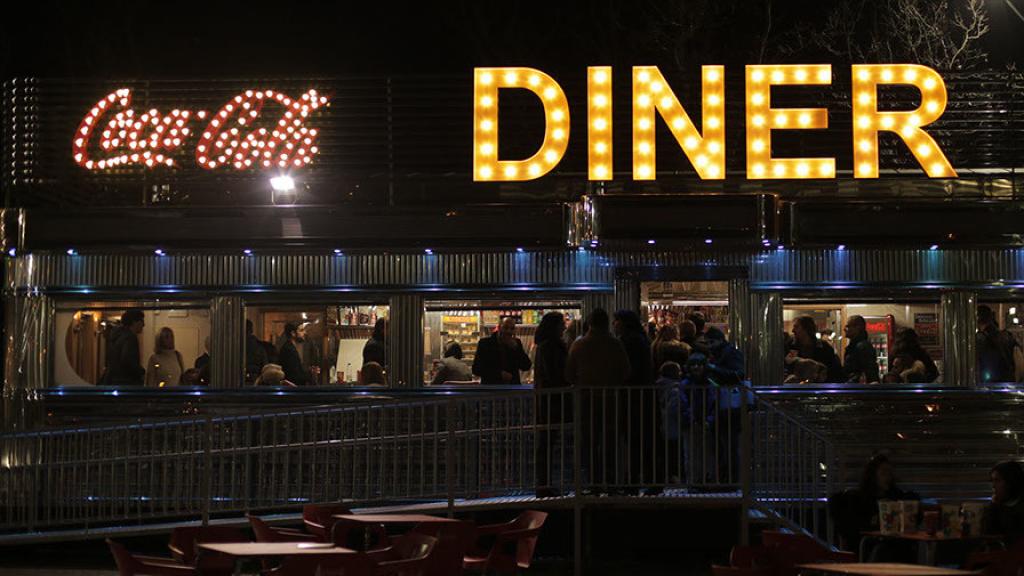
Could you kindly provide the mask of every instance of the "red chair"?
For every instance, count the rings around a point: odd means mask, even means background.
[[[285,557],[279,567],[263,571],[263,576],[372,576],[373,563],[366,554],[346,552],[337,554],[309,556],[293,556]]]
[[[783,576],[797,576],[799,570],[797,566],[801,564],[821,562],[836,563],[852,563],[857,561],[857,555],[851,552],[838,552],[830,550],[805,534],[800,534],[776,531],[762,531],[762,542],[771,555],[774,575]]]
[[[371,573],[375,576],[424,576],[428,571],[431,554],[437,544],[437,539],[429,536],[413,533],[409,533],[397,540],[393,546],[378,550],[367,552],[366,556],[375,564]]]
[[[359,551],[366,551],[383,549],[392,546],[393,542],[389,539],[384,525],[377,523],[367,523],[354,520],[339,519],[334,522],[331,541],[337,546]]]
[[[968,570],[981,570],[982,576],[1024,576],[1024,539],[1019,539],[1015,545],[1006,550],[998,550],[972,553],[968,558],[964,568]]]
[[[182,565],[171,558],[155,557],[131,554],[123,545],[107,538],[106,541],[117,565],[119,576],[197,576],[197,571],[194,567]]]
[[[481,536],[494,536],[494,542],[485,554],[476,551],[465,557],[463,564],[465,569],[480,570],[485,572],[514,573],[518,570],[525,570],[530,566],[540,531],[547,517],[547,513],[536,511],[525,511],[514,520],[508,523],[478,527],[476,531],[477,539]]]
[[[312,542],[316,541],[316,537],[301,531],[292,529],[272,527],[259,517],[246,514],[252,528],[257,542]]]
[[[322,542],[329,542],[333,540],[331,536],[333,526],[336,521],[333,517],[334,515],[347,514],[351,514],[351,509],[346,506],[339,504],[308,504],[303,506],[303,522],[308,532],[314,535]]]
[[[774,563],[774,558],[772,557],[771,550],[765,546],[755,546],[735,545],[730,552],[730,563],[729,567],[744,568],[769,569]]]
[[[766,569],[746,567],[712,565],[712,572],[713,576],[773,576],[774,573],[770,570]]]
[[[194,526],[192,527],[177,527],[172,530],[168,546],[175,560],[182,564],[199,568],[202,574],[232,574],[234,570],[234,561],[229,557],[218,555],[202,556],[201,565],[197,565],[197,557],[196,544],[218,542],[246,542],[250,540],[241,528],[226,526]]]
[[[427,573],[435,575],[457,576],[463,573],[463,560],[475,542],[476,530],[472,522],[464,521],[452,522],[422,523],[417,525],[409,532],[433,537],[438,540],[430,559]],[[392,537],[396,542],[400,537]]]

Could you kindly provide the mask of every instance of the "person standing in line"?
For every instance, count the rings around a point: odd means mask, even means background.
[[[611,334],[609,313],[597,307],[589,316],[587,333],[571,345],[566,363],[566,381],[570,386],[582,388],[577,397],[580,402],[580,427],[584,437],[580,439],[583,466],[587,469],[584,477],[586,485],[602,489],[613,489],[619,481],[616,476],[619,467],[616,462],[616,442],[620,432],[618,420],[614,414],[616,389],[625,386],[630,376],[629,358],[622,343]]]
[[[535,463],[537,473],[536,496],[541,497],[552,497],[560,494],[559,487],[563,484],[560,480],[551,485],[551,473],[557,462],[565,462],[558,455],[559,444],[555,440],[566,438],[561,426],[572,419],[565,411],[572,407],[563,404],[561,390],[567,387],[565,376],[568,349],[563,339],[565,328],[565,318],[561,312],[548,312],[542,317],[535,335],[536,346],[534,364],[535,416],[538,427],[535,449]],[[565,470],[558,470],[556,478],[564,479]]]

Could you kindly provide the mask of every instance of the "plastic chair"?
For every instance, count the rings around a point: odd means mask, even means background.
[[[514,573],[520,569],[529,569],[539,535],[548,514],[540,511],[524,511],[515,520],[504,524],[482,526],[477,528],[476,533],[477,537],[494,535],[495,540],[484,556],[477,552],[466,556],[463,562],[464,568],[499,573]]]
[[[857,555],[851,552],[834,552],[807,535],[776,531],[762,531],[762,541],[771,556],[775,574],[779,576],[797,576],[798,572],[797,566],[801,564],[818,562],[851,563],[857,561]]]
[[[194,567],[183,565],[170,558],[155,557],[131,554],[123,545],[107,538],[106,541],[117,566],[119,576],[197,576],[197,571]]]
[[[279,566],[275,568],[262,570],[262,576],[314,576],[318,574],[322,576],[371,576],[373,564],[366,554],[346,552],[336,554],[309,556],[288,556],[283,558]]]
[[[726,566],[712,565],[712,572],[713,576],[773,576],[773,571],[766,569],[748,567]]]
[[[767,569],[773,565],[773,560],[770,549],[764,546],[753,546],[735,545],[730,552],[730,563],[729,567]]]
[[[392,542],[389,540],[385,526],[381,524],[366,523],[354,520],[345,520],[339,519],[333,524],[331,540],[335,545],[353,550],[364,551],[378,550],[392,546]]]
[[[1017,541],[1013,546],[1006,550],[975,552],[969,556],[964,567],[967,570],[980,570],[984,576],[1019,576],[1024,575],[1024,538]]]
[[[200,561],[201,565],[197,565],[197,555],[196,544],[200,543],[223,542],[245,542],[250,541],[242,529],[228,526],[195,526],[193,527],[177,527],[172,530],[168,546],[175,560],[185,565],[198,567],[204,575],[232,574],[234,570],[234,562],[232,558],[221,555],[202,556]]]
[[[372,571],[373,576],[423,576],[428,571],[431,554],[437,544],[437,539],[423,534],[409,533],[397,540],[392,547],[367,552],[366,556],[375,564]]]
[[[257,542],[312,542],[316,541],[316,537],[310,534],[296,530],[283,528],[271,527],[268,523],[257,516],[246,514],[252,528]]]
[[[315,536],[322,542],[331,542],[332,529],[335,522],[334,515],[351,513],[351,509],[345,505],[339,504],[308,504],[303,506],[303,522],[307,531]]]
[[[464,521],[456,522],[430,523],[422,523],[417,525],[409,532],[433,537],[438,540],[428,563],[427,574],[450,576],[457,576],[463,573],[463,560],[474,544],[476,533],[476,529],[472,522]],[[396,542],[402,536],[392,537],[392,541]]]

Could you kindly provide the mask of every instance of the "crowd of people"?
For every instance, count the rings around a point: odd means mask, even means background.
[[[561,396],[543,392],[576,386],[586,389],[579,413],[588,438],[583,439],[589,450],[590,475],[597,483],[628,492],[632,484],[660,485],[669,480],[666,470],[680,470],[684,443],[680,429],[689,435],[694,414],[700,415],[701,429],[716,422],[729,457],[715,457],[716,462],[730,462],[738,469],[738,412],[744,399],[735,391],[745,382],[743,354],[718,329],[707,324],[698,312],[676,325],[670,324],[651,331],[634,311],[622,310],[610,316],[604,309],[594,309],[585,321],[568,325],[561,312],[545,313],[537,328],[532,360],[515,332],[515,319],[504,318],[495,333],[480,340],[471,370],[485,384],[520,384],[520,373],[533,368],[539,418],[549,425],[565,423],[572,415],[563,408]],[[537,443],[539,496],[552,494],[549,477],[551,444],[555,437],[544,429]],[[435,382],[447,378],[464,378],[468,375],[448,365],[457,363],[458,346],[449,343]],[[694,388],[719,386],[723,393],[701,395],[702,407],[691,412]],[[721,470],[723,484],[735,480],[735,469]],[[699,442],[717,440],[701,435]],[[665,452],[673,462],[664,462]],[[606,395],[604,389],[615,389]]]
[[[896,480],[892,463],[885,454],[877,454],[866,463],[858,486],[834,495],[828,500],[841,546],[850,551],[859,552],[863,547],[866,559],[873,562],[913,562],[917,551],[906,541],[867,539],[865,534],[880,531],[880,501],[921,501],[921,495],[900,487]],[[989,477],[992,487],[992,496],[981,518],[980,534],[998,538],[1007,549],[1024,539],[1024,468],[1018,461],[1003,461],[991,468]],[[967,550],[946,550],[947,554],[965,556]],[[923,517],[925,507],[937,508],[937,504],[919,507],[919,515]],[[962,548],[965,541],[952,541]]]

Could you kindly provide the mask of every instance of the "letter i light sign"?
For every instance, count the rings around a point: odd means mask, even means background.
[[[295,98],[274,90],[247,90],[231,99],[217,111],[178,109],[161,111],[154,108],[147,111],[136,110],[131,107],[132,93],[130,88],[121,88],[107,95],[96,103],[79,124],[72,141],[72,156],[76,164],[90,171],[100,171],[139,164],[147,168],[180,166],[188,156],[189,145],[196,164],[205,169],[299,168],[308,165],[319,151],[316,141],[319,131],[306,125],[311,114],[322,107],[329,106],[329,97],[311,89]]]
[[[555,168],[566,152],[569,138],[569,106],[563,90],[551,76],[530,67],[477,68],[475,72],[473,172],[475,181],[509,181],[537,179]],[[853,175],[857,178],[878,178],[878,133],[884,131],[897,135],[930,178],[949,178],[958,175],[936,142],[923,128],[940,118],[948,100],[944,83],[935,69],[913,64],[852,65],[852,117]],[[702,126],[696,126],[656,65],[632,67],[632,179],[653,180],[656,175],[655,133],[657,116],[662,118],[700,179],[725,179],[725,102],[723,66],[702,66]],[[772,131],[828,128],[828,111],[823,108],[773,108],[771,102],[771,87],[781,85],[831,85],[832,65],[810,65],[747,65],[746,70],[746,173],[748,179],[836,178],[835,158],[775,158],[772,154]],[[523,88],[535,94],[543,104],[546,134],[537,152],[525,160],[501,159],[498,147],[498,113],[500,89]],[[604,66],[587,68],[588,179],[612,180],[612,68]],[[878,111],[878,90],[880,85],[908,85],[921,91],[921,104],[916,110]]]

